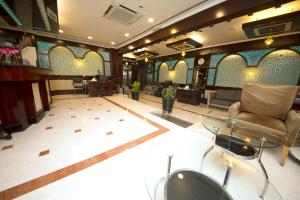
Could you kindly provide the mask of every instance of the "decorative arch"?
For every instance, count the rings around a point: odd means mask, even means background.
[[[75,56],[74,52],[69,48],[65,46],[57,45],[59,46],[54,46],[50,48],[48,53],[50,66],[54,73],[54,74],[65,75],[83,75],[81,76],[93,75],[97,74],[97,70],[100,70],[101,73],[104,74],[104,61],[102,56],[98,53],[95,51],[89,51],[85,53],[83,58],[79,58]]]
[[[179,60],[178,60],[174,66],[173,70],[169,73],[171,73],[170,76],[172,78],[171,80],[175,83],[179,83],[183,84],[187,83],[188,74],[188,70],[189,66],[187,62],[183,59]]]
[[[292,49],[278,49],[264,56],[259,63],[257,70],[258,78],[257,82],[264,84],[281,85],[297,85],[300,73],[300,53]]]
[[[169,66],[166,62],[162,62],[158,67],[158,82],[163,82],[167,80],[171,80],[169,78]]]
[[[215,82],[214,86],[231,87],[242,87],[245,81],[244,78],[243,78],[246,72],[247,61],[244,57],[238,54],[229,54],[231,55],[227,55],[221,59],[220,60],[217,67]]]

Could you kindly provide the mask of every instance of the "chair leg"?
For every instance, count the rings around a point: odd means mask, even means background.
[[[280,165],[283,166],[284,166],[286,160],[289,153],[290,147],[289,147],[285,145],[283,145],[282,148],[282,152],[280,161]]]

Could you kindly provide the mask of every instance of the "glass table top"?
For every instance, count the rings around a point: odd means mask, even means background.
[[[235,119],[229,119],[225,120],[210,118],[205,118],[202,123],[204,127],[212,133],[216,135],[220,135],[227,140],[234,142],[241,145],[253,147],[260,147],[262,140],[264,140],[263,148],[272,148],[280,146],[283,142],[284,137],[280,137],[273,134],[274,130],[263,126],[244,121]],[[231,135],[233,137],[227,137]]]
[[[211,140],[203,139],[200,135],[194,136],[185,136],[175,136],[160,141],[149,148],[149,151],[144,163],[144,180],[146,189],[151,200],[173,200],[171,199],[167,199],[165,195],[166,189],[165,189],[168,178],[180,171],[194,171],[209,177],[213,180],[222,185],[224,180],[227,167],[227,158],[222,157],[222,154],[216,147],[207,157],[204,164],[203,170],[201,172],[201,159],[206,150],[211,146]],[[233,162],[234,166],[232,170],[232,174],[228,184],[227,191],[233,199],[254,200],[262,200],[259,196],[264,184],[264,177],[259,168],[254,167],[245,161],[237,160],[233,158]],[[271,182],[264,197],[264,200],[281,200],[283,199]],[[172,159],[169,176],[167,177],[168,159],[171,155]]]

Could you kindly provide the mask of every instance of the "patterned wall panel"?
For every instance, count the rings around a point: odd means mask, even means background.
[[[53,48],[49,54],[50,61],[52,70],[54,74],[63,75],[93,75],[97,74],[97,70],[99,70],[103,73],[103,61],[101,57],[95,52],[88,52],[84,58],[84,59],[75,58],[73,53],[67,48],[60,46]]]
[[[49,50],[53,47],[57,45],[56,44],[47,42],[38,41],[37,44],[38,53],[48,54]]]
[[[247,51],[237,53],[241,55],[246,59],[247,63],[247,66],[257,66],[259,62],[263,57],[275,49],[262,49],[264,50]]]
[[[98,53],[100,53],[105,61],[110,61],[110,52],[104,51],[98,51]]]
[[[246,63],[244,59],[239,55],[229,55],[224,58],[219,64],[217,70],[217,74],[215,84],[216,86],[231,87],[242,87],[245,81],[243,77],[245,76],[246,68]]]
[[[257,69],[258,77],[257,83],[258,82],[259,83],[277,85],[295,85],[297,84],[300,73],[300,57],[296,52],[289,50],[279,50],[271,53],[262,59]]]
[[[216,68],[219,61],[227,55],[225,54],[215,54],[217,55],[212,55],[210,61],[210,68]]]
[[[104,62],[105,70],[105,76],[111,76],[111,69],[110,62]]]
[[[160,67],[161,62],[160,61],[156,61],[154,65],[154,70],[158,70],[159,65]]]
[[[291,46],[290,48],[298,52],[299,54],[300,52],[300,45],[296,46]]]
[[[39,66],[43,68],[50,68],[49,60],[48,55],[43,54],[39,54],[38,56],[39,62]]]
[[[194,68],[194,64],[195,58],[193,57],[191,58],[185,58],[184,60],[187,62],[188,66],[189,69],[193,69]]]
[[[83,58],[85,54],[89,51],[89,49],[78,47],[70,46],[66,46],[74,53],[75,57],[79,58]]]
[[[214,84],[215,76],[216,72],[216,68],[211,68],[210,70],[209,68],[208,75],[207,85],[209,86],[213,86]]]
[[[175,66],[175,65],[177,62],[177,60],[170,60],[165,62],[167,63],[167,64],[169,68],[169,70],[173,70]]]

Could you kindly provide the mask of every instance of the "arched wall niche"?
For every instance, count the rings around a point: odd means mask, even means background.
[[[53,46],[49,51],[49,62],[54,74],[61,75],[76,75],[89,76],[96,75],[98,70],[100,70],[100,74],[104,74],[104,61],[101,55],[100,56],[98,52],[93,51],[89,51],[85,53],[83,58],[76,58],[73,52],[68,48],[64,46]]]
[[[230,54],[221,59],[219,63],[218,63],[215,82],[215,86],[228,87],[238,87],[238,88],[242,87],[245,82],[244,78],[246,71],[246,65],[247,63],[245,59],[240,55],[236,54]]]
[[[159,69],[158,81],[161,82],[167,81],[171,80],[173,83],[186,84],[187,80],[188,67],[188,63],[184,60],[178,60],[174,66],[173,70],[169,70],[169,65],[165,62],[160,64]]]

